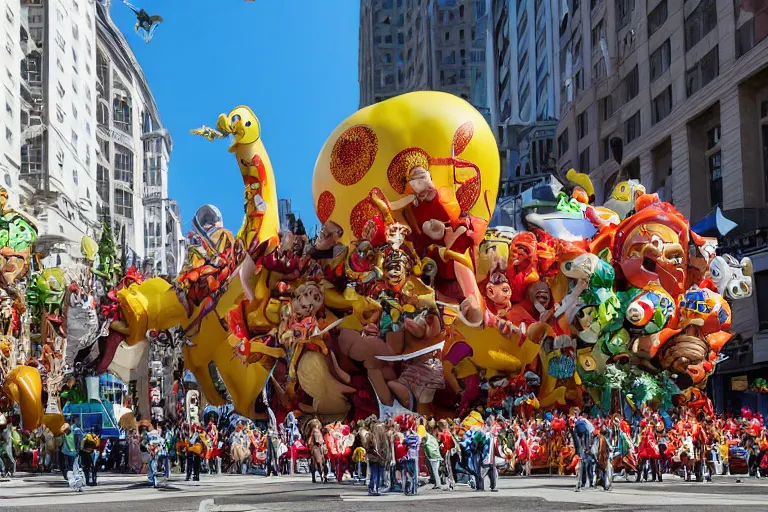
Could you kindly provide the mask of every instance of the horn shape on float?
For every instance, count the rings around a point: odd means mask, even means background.
[[[3,392],[10,398],[13,403],[18,404],[21,412],[22,426],[24,430],[32,431],[40,426],[43,418],[42,389],[42,380],[40,374],[37,369],[29,366],[15,366],[7,375],[3,384]]]

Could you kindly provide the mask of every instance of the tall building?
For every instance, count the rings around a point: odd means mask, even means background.
[[[49,254],[51,264],[72,262],[79,253],[79,244],[83,234],[93,234],[97,226],[95,207],[96,194],[95,69],[95,10],[92,3],[73,1],[66,6],[61,2],[38,0],[22,0],[18,13],[26,11],[28,31],[20,30],[19,39],[26,50],[18,63],[20,67],[20,132],[19,139],[21,204],[37,221],[40,236],[37,249]]]
[[[538,0],[531,2],[520,0],[491,0],[493,31],[489,42],[494,57],[488,60],[492,70],[495,103],[492,118],[497,127],[502,169],[500,197],[515,196],[553,171],[556,126],[560,103],[560,89],[557,84],[561,63],[559,47],[558,20],[558,0]]]
[[[593,0],[589,3],[571,0],[562,19],[560,49],[566,57],[562,68],[561,119],[558,128],[558,169],[576,168],[591,174],[599,200],[611,191],[619,179],[638,178],[649,191],[656,191],[696,224],[718,206],[740,226],[722,240],[732,251],[752,256],[755,273],[755,293],[752,298],[734,302],[734,329],[742,340],[726,347],[741,354],[718,366],[718,376],[713,380],[720,395],[719,404],[724,403],[730,383],[723,375],[732,372],[747,374],[768,369],[768,296],[768,249],[763,241],[768,227],[768,7],[765,2],[721,0],[650,0],[644,3],[633,0]],[[613,157],[612,146],[622,146],[623,157],[618,164]]]
[[[291,206],[291,199],[278,199],[278,204],[279,226],[281,232],[290,230],[290,214],[292,213]]]
[[[538,0],[534,2],[519,0],[362,0],[361,7],[359,73],[361,107],[407,92],[417,90],[439,90],[449,92],[467,100],[483,114],[493,128],[499,143],[502,166],[500,196],[516,195],[554,169],[555,132],[560,103],[560,89],[556,83],[560,73],[558,0]]]
[[[22,9],[18,2],[10,2],[5,5],[4,12],[0,13],[0,36],[5,43],[5,53],[0,61],[5,64],[4,69],[0,70],[0,106],[4,107],[0,116],[0,143],[2,147],[0,154],[0,185],[8,190],[10,197],[16,202],[19,193],[18,184],[20,167],[21,115],[22,98],[20,94],[20,63],[26,53],[27,45],[23,40],[29,41],[29,34],[26,18],[26,8]]]
[[[98,106],[96,113],[98,150],[97,155],[98,214],[101,221],[110,220],[113,224],[113,230],[134,254],[137,263],[157,274],[175,274],[183,262],[183,255],[171,250],[179,245],[177,226],[180,222],[177,215],[171,215],[171,204],[168,194],[168,168],[172,146],[170,134],[162,125],[157,106],[141,67],[122,33],[110,18],[110,0],[101,0],[96,3],[98,30],[98,44],[96,57]]]
[[[40,233],[36,249],[45,255],[44,264],[72,266],[81,261],[79,251],[82,235],[99,236],[103,221],[111,221],[120,245],[124,242],[131,261],[141,267],[149,260],[155,273],[176,273],[184,258],[179,208],[168,196],[168,162],[172,144],[168,132],[160,124],[158,111],[145,77],[126,39],[109,17],[110,0],[15,0],[7,1],[2,22],[9,59],[2,60],[7,70],[0,79],[6,106],[2,122],[5,140],[0,168],[3,186],[9,189],[11,204],[17,203],[36,220]]]
[[[485,53],[488,25],[487,0],[361,0],[359,47],[360,106],[364,107],[407,92],[419,90],[438,90],[450,92],[469,101],[490,119]]]

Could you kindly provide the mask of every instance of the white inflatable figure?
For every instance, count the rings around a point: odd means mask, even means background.
[[[70,489],[77,492],[82,492],[85,482],[84,474],[81,469],[78,461],[75,460],[72,470],[67,472],[67,479]]]
[[[710,266],[710,278],[717,288],[720,294],[729,300],[736,300],[750,297],[752,294],[752,279],[753,269],[751,260],[747,257],[742,258],[741,261],[737,261],[734,257],[728,254],[715,257]]]
[[[635,200],[642,195],[646,193],[646,188],[637,180],[632,179],[617,183],[612,192],[610,197],[605,201],[603,206],[617,213],[623,221],[635,207]]]

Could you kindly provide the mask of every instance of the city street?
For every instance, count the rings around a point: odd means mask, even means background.
[[[551,511],[595,510],[606,511],[658,511],[662,510],[689,511],[754,510],[768,510],[768,481],[757,481],[734,477],[720,477],[713,483],[687,483],[669,475],[663,483],[628,483],[618,479],[612,491],[588,490],[577,493],[573,491],[574,477],[501,478],[498,493],[472,491],[467,485],[461,485],[453,492],[433,490],[428,486],[421,487],[417,497],[406,497],[398,493],[369,498],[363,485],[345,484],[313,485],[307,476],[268,478],[246,475],[203,476],[200,482],[186,482],[176,474],[167,488],[156,490],[148,487],[144,476],[107,474],[101,477],[98,488],[85,488],[82,493],[71,492],[59,475],[25,475],[9,481],[0,481],[0,512],[76,512],[87,507],[88,512],[146,511],[159,512],[202,511],[213,512],[281,511],[373,511],[418,506],[419,511],[467,510],[500,511],[504,510]]]

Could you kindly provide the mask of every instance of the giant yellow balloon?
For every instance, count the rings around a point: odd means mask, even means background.
[[[31,431],[39,427],[42,421],[44,415],[41,395],[42,389],[42,380],[39,371],[35,368],[23,365],[19,365],[11,369],[8,373],[3,383],[3,391],[13,402],[18,404],[21,412],[22,427],[25,430]]]
[[[402,95],[360,110],[341,123],[325,143],[317,160],[313,178],[313,195],[317,215],[321,222],[334,221],[344,229],[343,242],[360,236],[367,220],[378,213],[369,196],[372,192],[392,202],[406,195],[406,176],[413,167],[422,166],[429,170],[436,187],[451,187],[464,211],[487,221],[492,215],[496,200],[500,173],[498,149],[491,129],[481,114],[465,100],[447,93],[432,91],[421,91]]]

